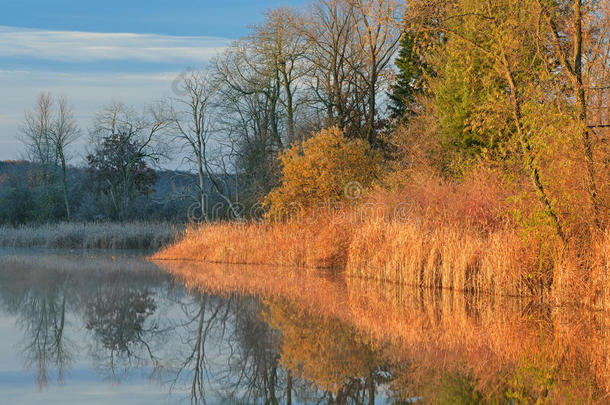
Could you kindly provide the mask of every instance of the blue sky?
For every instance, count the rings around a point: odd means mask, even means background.
[[[166,96],[170,91],[172,82],[185,68],[203,65],[232,41],[247,33],[248,26],[260,22],[265,10],[282,5],[300,6],[306,4],[306,0],[264,0],[260,1],[234,0],[217,1],[119,0],[94,1],[86,0],[1,0],[2,6],[0,18],[0,160],[19,158],[21,146],[16,139],[24,112],[34,105],[37,96],[42,90],[66,96],[75,109],[79,124],[85,134],[95,110],[114,100],[138,106]]]
[[[244,34],[248,25],[254,23],[265,9],[281,5],[300,5],[306,2],[299,0],[229,0],[221,1],[199,0],[108,0],[102,1],[80,0],[4,0],[0,17],[0,25],[57,30],[150,33],[184,36],[218,36],[234,38]]]

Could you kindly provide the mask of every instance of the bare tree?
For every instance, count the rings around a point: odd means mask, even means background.
[[[248,40],[236,41],[221,57],[216,60],[214,68],[216,77],[221,86],[223,101],[227,102],[227,106],[242,121],[240,130],[248,129],[270,137],[278,149],[283,149],[285,142],[281,134],[279,109],[281,86],[277,69],[275,62],[270,63],[264,55],[259,54]],[[249,128],[243,127],[244,122]],[[229,119],[233,121],[234,115]]]
[[[254,55],[250,47],[244,42],[237,42],[216,60],[214,66],[214,75],[220,86],[218,99],[222,101],[219,107],[218,123],[235,153],[239,172],[244,174],[243,181],[254,198],[268,192],[273,182],[275,158],[284,147],[285,142],[282,138],[280,129],[281,125],[279,110],[280,86],[276,75],[269,75],[261,60]]]
[[[56,115],[50,131],[50,135],[51,141],[55,149],[56,156],[59,161],[61,167],[62,187],[67,218],[70,219],[71,215],[68,193],[67,183],[66,164],[68,157],[66,150],[71,144],[77,140],[80,135],[80,131],[74,118],[74,114],[65,97],[61,97],[58,102],[58,107]]]
[[[58,167],[60,167],[63,196],[67,219],[71,216],[68,194],[66,169],[68,159],[67,148],[76,141],[80,133],[72,110],[65,97],[59,97],[56,109],[54,99],[50,93],[40,93],[36,108],[32,111],[26,112],[22,133],[21,141],[25,144],[27,158],[39,166],[42,180],[47,192]]]
[[[375,120],[377,112],[376,103],[378,92],[378,83],[386,71],[391,60],[397,49],[401,36],[396,23],[400,17],[400,9],[396,0],[350,0],[353,4],[357,22],[355,26],[358,48],[365,59],[366,63],[362,68],[354,67],[354,71],[361,77],[367,88],[368,107],[366,124],[367,138],[370,144],[375,144]],[[350,58],[349,63],[353,63]]]
[[[356,48],[354,43],[355,17],[353,5],[345,0],[318,0],[313,5],[302,28],[305,36],[310,45],[310,50],[307,55],[312,71],[310,80],[312,89],[318,101],[326,111],[326,125],[344,128],[352,125],[352,119],[360,120],[357,114],[350,114],[358,102],[354,73],[347,60],[355,61],[362,59],[355,52]]]
[[[150,177],[147,173],[149,166],[157,166],[162,159],[167,158],[167,150],[163,135],[169,124],[169,120],[162,113],[151,108],[143,114],[138,113],[132,108],[121,103],[115,102],[101,110],[96,116],[93,129],[90,134],[94,149],[87,157],[91,170],[99,174],[99,179],[107,184],[101,185],[110,195],[114,207],[122,220],[131,208],[131,204],[137,192],[147,190]]]
[[[56,149],[52,141],[53,119],[53,100],[50,93],[40,93],[35,109],[25,113],[24,123],[21,129],[21,142],[25,145],[27,158],[32,162],[39,165],[43,182],[47,186],[50,182],[50,178],[52,174],[52,169],[56,167],[57,161]]]
[[[267,66],[268,74],[278,82],[282,89],[282,96],[278,99],[286,112],[287,144],[290,144],[296,140],[295,131],[295,110],[302,101],[297,100],[300,85],[302,85],[303,79],[309,72],[308,66],[304,62],[305,55],[309,50],[309,45],[300,26],[303,22],[302,17],[293,9],[282,7],[270,11],[266,14],[264,24],[255,27],[253,33],[247,40],[255,54],[262,56],[262,64]]]
[[[215,151],[217,156],[211,157],[211,143],[216,141],[212,138],[215,133],[214,122],[217,118],[214,114],[214,98],[217,94],[219,84],[215,82],[208,71],[199,70],[190,72],[183,76],[179,89],[183,96],[170,100],[169,119],[173,130],[171,134],[172,139],[181,143],[183,151],[187,152],[186,159],[195,166],[198,174],[198,190],[199,202],[203,219],[210,220],[206,208],[206,180],[207,178],[217,193],[229,207],[235,218],[240,219],[239,211],[231,199],[214,170],[213,158],[223,160],[222,151],[218,147]],[[228,175],[225,170],[222,174]]]
[[[200,71],[192,71],[182,78],[179,89],[185,96],[170,101],[170,118],[174,130],[171,134],[172,138],[182,143],[183,150],[187,149],[186,159],[196,167],[198,175],[198,191],[200,208],[203,219],[208,220],[206,197],[206,178],[207,174],[205,162],[207,154],[207,148],[211,133],[210,109],[215,90],[207,79],[207,73]]]

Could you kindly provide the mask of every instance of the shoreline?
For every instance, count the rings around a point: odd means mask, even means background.
[[[496,296],[533,297],[560,304],[573,304],[599,310],[610,310],[610,287],[607,280],[607,265],[610,261],[610,232],[606,232],[590,254],[593,265],[584,269],[567,253],[556,247],[542,263],[540,251],[525,243],[512,231],[506,228],[484,234],[467,228],[440,227],[435,229],[409,222],[366,221],[360,224],[338,225],[325,220],[310,224],[280,223],[229,223],[207,224],[189,228],[175,242],[161,249],[148,258],[153,261],[178,261],[221,264],[268,266],[292,268],[296,271],[341,271],[346,278],[389,282],[417,288],[451,290]]]

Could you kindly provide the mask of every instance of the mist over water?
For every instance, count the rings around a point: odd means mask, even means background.
[[[85,252],[3,249],[0,259],[0,390],[6,403],[98,403],[103,404],[228,403],[247,403],[286,402],[286,384],[292,384],[291,403],[308,403],[324,396],[324,392],[304,381],[292,377],[279,365],[280,333],[269,326],[261,316],[264,305],[254,296],[223,296],[185,289],[182,282],[145,260],[142,252]]]

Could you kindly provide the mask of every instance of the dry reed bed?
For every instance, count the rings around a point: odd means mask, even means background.
[[[610,309],[610,282],[608,278],[610,258],[610,230],[601,236],[587,254],[592,259],[586,267],[556,246],[543,251],[535,241],[524,241],[515,231],[501,227],[485,232],[470,226],[431,224],[423,221],[386,219],[364,220],[347,220],[343,217],[326,217],[310,222],[264,223],[234,223],[208,224],[188,229],[178,242],[163,249],[153,256],[158,260],[193,260],[218,263],[269,265],[305,268],[334,268],[345,269],[348,276],[394,282],[412,286],[449,289],[496,295],[551,297],[558,301],[584,303],[593,307]]]
[[[542,375],[554,381],[546,400],[555,403],[570,403],[595,402],[610,394],[610,333],[610,321],[606,313],[536,304],[519,299],[405,288],[395,284],[379,283],[353,278],[327,277],[311,272],[298,273],[287,269],[258,266],[233,266],[176,262],[159,262],[159,265],[183,281],[188,287],[223,294],[256,294],[269,303],[288,301],[301,311],[352,325],[364,335],[380,343],[377,347],[386,347],[387,358],[417,364],[416,371],[396,376],[411,384],[443,366],[445,370],[462,369],[465,363],[479,385],[479,389],[491,398],[500,387],[516,383],[516,373],[525,373],[532,381],[520,381],[531,389],[542,388],[536,376]],[[283,364],[293,364],[289,359],[284,359]],[[577,399],[568,397],[575,392]]]
[[[94,249],[157,249],[175,241],[182,228],[169,223],[155,222],[145,222],[111,223],[102,222],[98,223],[65,223],[34,225],[27,225],[16,227],[0,226],[0,246],[17,247],[73,248]]]
[[[414,222],[383,222],[373,221],[362,225],[354,235],[348,251],[347,271],[350,276],[362,277],[414,286],[429,287],[507,295],[522,295],[532,293],[532,285],[528,283],[526,273],[534,266],[529,251],[513,232],[502,230],[487,235],[465,228],[459,229],[449,226],[439,227],[429,230]]]
[[[333,223],[332,219],[326,219],[312,223],[291,222],[287,223],[231,223],[209,224],[188,228],[176,243],[162,249],[152,257],[156,260],[193,260],[216,263],[254,264],[308,268],[330,268],[344,266],[346,258],[345,254],[351,234],[349,225],[340,223]]]

